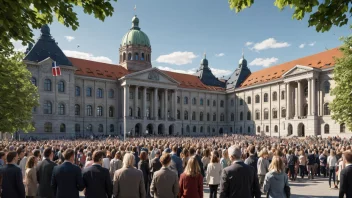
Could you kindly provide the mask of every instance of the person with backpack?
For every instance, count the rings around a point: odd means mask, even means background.
[[[295,166],[298,160],[296,156],[294,154],[292,150],[289,150],[289,155],[287,159],[288,163],[288,167],[290,172],[291,181],[295,181]]]
[[[315,163],[315,158],[314,154],[312,150],[308,150],[307,165],[308,175],[308,179],[314,179],[315,171],[314,165]]]

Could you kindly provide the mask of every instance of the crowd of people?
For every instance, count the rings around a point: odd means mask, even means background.
[[[335,137],[327,138],[316,137],[296,138],[285,138],[258,136],[227,135],[219,137],[163,137],[131,138],[125,141],[110,137],[102,139],[52,140],[24,141],[6,140],[0,141],[0,172],[1,198],[78,198],[81,190],[87,198],[147,198],[151,197],[160,198],[202,198],[204,184],[209,188],[209,198],[252,197],[260,198],[263,194],[271,198],[289,198],[291,193],[289,183],[306,179],[312,180],[318,177],[329,177],[329,188],[339,188],[339,197],[352,197],[352,165],[351,139]]]

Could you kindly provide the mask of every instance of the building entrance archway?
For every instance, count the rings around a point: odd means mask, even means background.
[[[174,133],[174,125],[173,124],[169,126],[169,135],[173,135]]]
[[[223,128],[220,128],[219,130],[219,134],[222,135],[223,133]]]
[[[158,129],[158,135],[163,135],[164,133],[164,124],[159,124]]]
[[[148,133],[148,135],[153,135],[153,125],[152,124],[148,124],[146,128],[146,130]]]
[[[292,124],[288,124],[288,130],[287,128],[288,132],[287,136],[289,136],[293,134],[293,129]]]
[[[305,127],[303,123],[299,123],[301,124],[298,124],[298,136],[301,137],[305,137]]]
[[[142,125],[139,123],[138,122],[135,126],[134,132],[136,133],[134,135],[137,137],[141,136],[142,130]]]

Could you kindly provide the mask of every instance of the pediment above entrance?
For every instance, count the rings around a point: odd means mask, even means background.
[[[314,68],[306,66],[298,65],[296,65],[296,66],[289,70],[285,73],[283,75],[284,79],[285,78],[298,75],[304,74],[314,71]]]
[[[149,69],[131,73],[119,79],[121,80],[125,80],[131,82],[137,82],[142,83],[141,86],[144,83],[149,84],[155,84],[164,85],[162,84],[178,86],[179,84],[179,82],[174,79],[160,70],[156,68],[151,68]]]

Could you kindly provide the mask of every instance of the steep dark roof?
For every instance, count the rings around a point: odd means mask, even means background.
[[[207,61],[205,54],[204,57],[201,61],[201,63],[200,67],[197,71],[196,76],[206,85],[211,86],[215,86],[225,88],[226,84],[225,82],[221,81],[217,78],[215,77],[211,71],[211,70],[208,66],[208,59]]]
[[[49,57],[55,61],[58,66],[62,65],[69,66],[73,66],[69,59],[66,56],[59,47],[55,41],[51,36],[49,27],[47,25],[43,25],[41,29],[41,35],[37,42],[35,44],[31,49],[27,49],[26,57],[23,59],[26,60],[35,62],[39,62]]]
[[[226,89],[231,89],[240,87],[240,86],[247,78],[247,77],[251,75],[251,72],[247,66],[247,63],[246,58],[245,60],[243,56],[242,57],[239,62],[239,66],[232,74],[229,78],[226,85]]]

